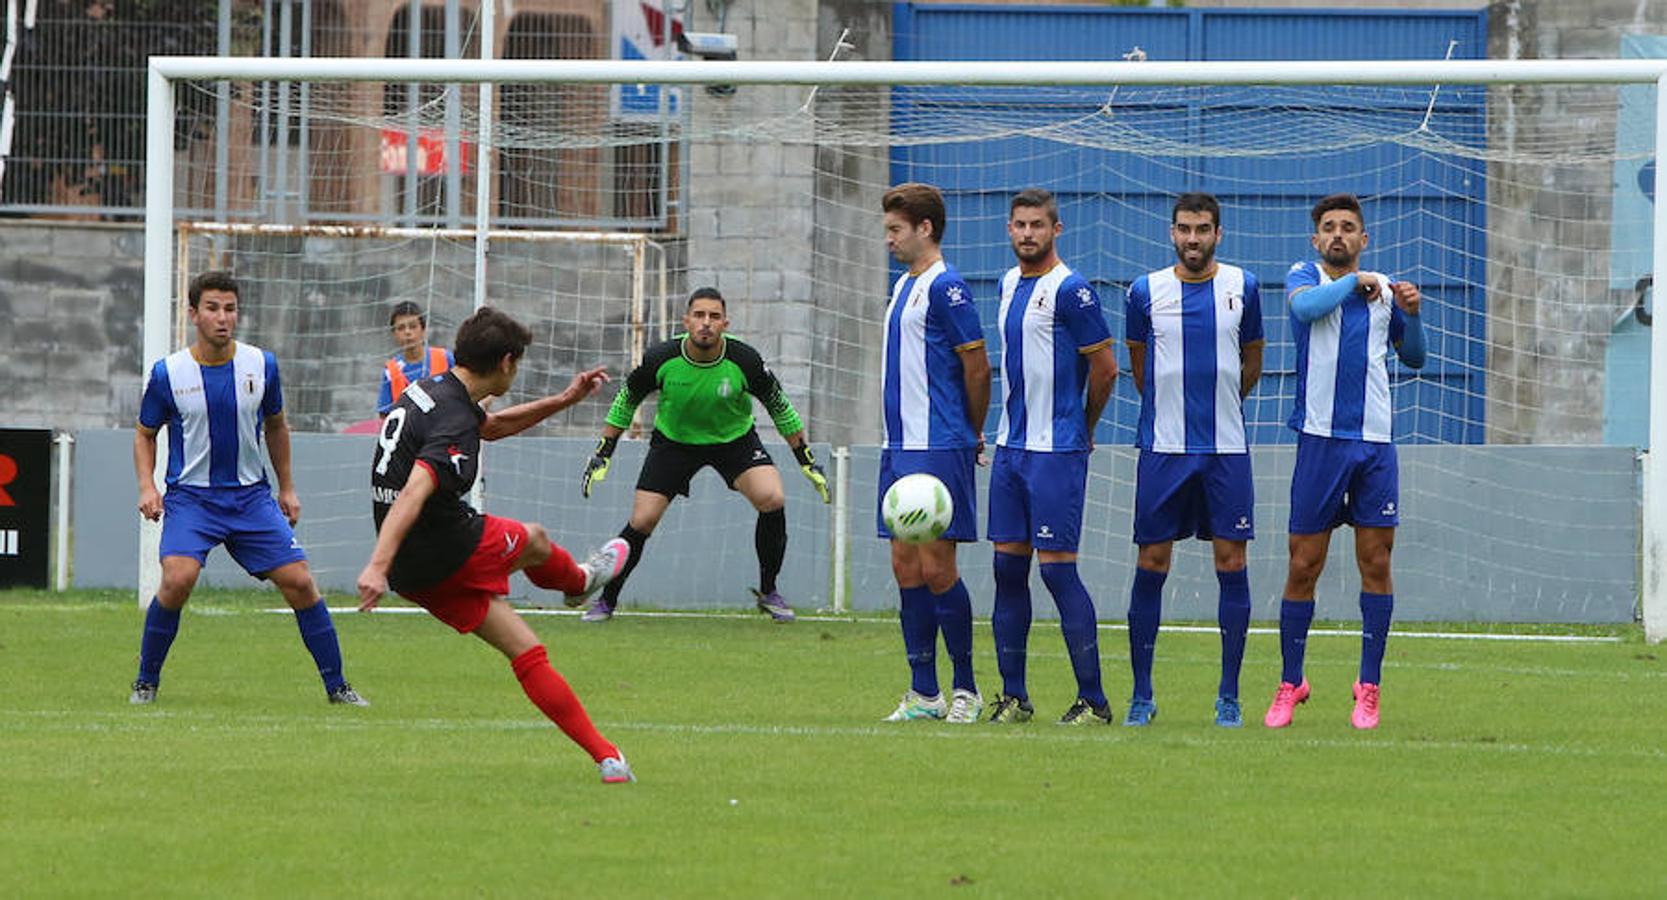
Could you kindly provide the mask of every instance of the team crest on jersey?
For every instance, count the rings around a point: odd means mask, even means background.
[[[1047,293],[1045,291],[1036,293],[1032,304],[1038,309],[1045,310],[1049,308],[1049,298]]]
[[[459,477],[463,477],[462,463],[470,458],[467,454],[463,454],[454,444],[447,447],[447,454],[454,469]]]
[[[716,387],[716,392],[719,397],[727,399],[733,394],[733,388],[728,378],[719,380]]]
[[[253,373],[245,373],[244,378],[245,393],[249,395],[253,396],[255,392],[255,377]]]

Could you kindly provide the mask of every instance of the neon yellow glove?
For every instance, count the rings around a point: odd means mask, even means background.
[[[605,480],[618,441],[617,437],[602,437],[599,442],[583,473],[582,480],[582,496],[587,499],[591,496],[592,486]]]
[[[831,497],[825,472],[817,462],[810,448],[808,443],[796,448],[792,448],[796,459],[800,465],[802,471],[825,504],[831,503]]]

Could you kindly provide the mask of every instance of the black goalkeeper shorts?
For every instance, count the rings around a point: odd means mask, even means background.
[[[711,466],[721,476],[728,487],[734,489],[736,479],[747,470],[757,466],[775,465],[754,428],[735,440],[726,443],[705,445],[688,444],[671,440],[656,430],[652,433],[650,446],[636,485],[636,489],[660,494],[669,498],[679,495],[688,496],[691,479],[704,467]]]

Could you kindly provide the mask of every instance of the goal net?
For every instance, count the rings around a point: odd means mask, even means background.
[[[243,336],[278,351],[293,423],[324,436],[371,414],[392,301],[411,298],[430,311],[430,333],[441,343],[473,306],[474,288],[534,324],[537,343],[510,403],[559,388],[578,367],[602,362],[622,376],[642,346],[674,330],[690,289],[715,285],[727,299],[732,331],[762,351],[837,469],[842,506],[822,508],[791,465],[783,465],[792,539],[782,590],[799,605],[882,610],[896,603],[885,546],[873,537],[883,313],[898,268],[881,243],[879,197],[895,182],[931,182],[946,193],[945,256],[970,282],[997,370],[996,285],[1014,258],[1004,230],[1010,196],[1029,185],[1050,189],[1061,205],[1060,256],[1098,288],[1125,373],[1124,295],[1131,280],[1175,261],[1167,229],[1175,195],[1201,189],[1221,199],[1224,234],[1218,255],[1259,278],[1267,342],[1264,376],[1245,406],[1258,482],[1251,576],[1258,618],[1272,618],[1283,582],[1296,362],[1283,280],[1292,263],[1313,258],[1309,210],[1320,196],[1344,190],[1362,198],[1370,241],[1362,265],[1420,285],[1431,359],[1421,371],[1390,363],[1404,513],[1395,551],[1398,619],[1605,622],[1632,620],[1642,588],[1640,450],[1646,443],[1655,96],[1637,76],[1435,84],[1440,65],[1406,84],[1322,84],[1300,65],[1265,72],[1252,85],[1123,62],[1095,81],[1066,67],[1033,69],[1038,84],[946,83],[900,63],[873,77],[881,64],[781,64],[772,80],[743,64],[718,64],[739,83],[730,92],[685,83],[637,84],[649,72],[702,80],[714,68],[418,61],[257,71],[181,65],[168,85],[173,124],[167,233],[178,233],[177,279],[210,265],[229,265],[250,284]],[[626,441],[611,478],[586,502],[578,478],[607,406],[603,396],[487,453],[486,507],[540,521],[577,550],[618,530],[629,513],[641,441]],[[624,600],[645,607],[740,606],[757,578],[751,509],[704,473],[658,530]],[[1132,573],[1133,434],[1140,400],[1125,376],[1097,428],[1082,547],[1084,576],[1105,618],[1119,617]],[[339,542],[343,561],[317,564],[326,587],[348,586],[368,548],[367,445],[336,453],[328,436],[297,477],[303,495],[334,489],[352,526],[325,533],[309,513],[300,531],[311,553]],[[1176,560],[1166,614],[1213,620],[1216,589],[1206,545],[1185,542]],[[1358,579],[1347,529],[1340,530],[1321,584],[1321,617],[1354,618]],[[963,551],[962,568],[981,609],[989,608],[988,551]],[[762,413],[759,427],[779,463],[791,460]],[[476,254],[475,221],[492,228],[488,253]],[[495,81],[494,105],[483,108],[475,81]],[[621,95],[656,96],[652,115]],[[291,78],[284,104],[270,80]]]

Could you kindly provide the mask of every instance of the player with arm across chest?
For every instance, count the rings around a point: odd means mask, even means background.
[[[1264,721],[1268,728],[1283,728],[1291,723],[1295,706],[1306,701],[1311,691],[1303,672],[1306,638],[1314,613],[1315,586],[1326,562],[1332,531],[1341,524],[1353,525],[1361,584],[1362,648],[1350,724],[1359,730],[1378,727],[1381,671],[1393,609],[1390,557],[1400,514],[1398,460],[1392,437],[1392,415],[1387,358],[1391,349],[1408,368],[1421,368],[1427,359],[1420,315],[1422,296],[1416,285],[1360,268],[1361,255],[1369,243],[1361,205],[1352,194],[1332,194],[1318,201],[1311,212],[1313,247],[1321,259],[1298,261],[1287,272],[1286,282],[1297,361],[1297,390],[1289,425],[1298,432],[1296,462],[1292,475],[1288,572],[1280,613],[1282,678]]]

